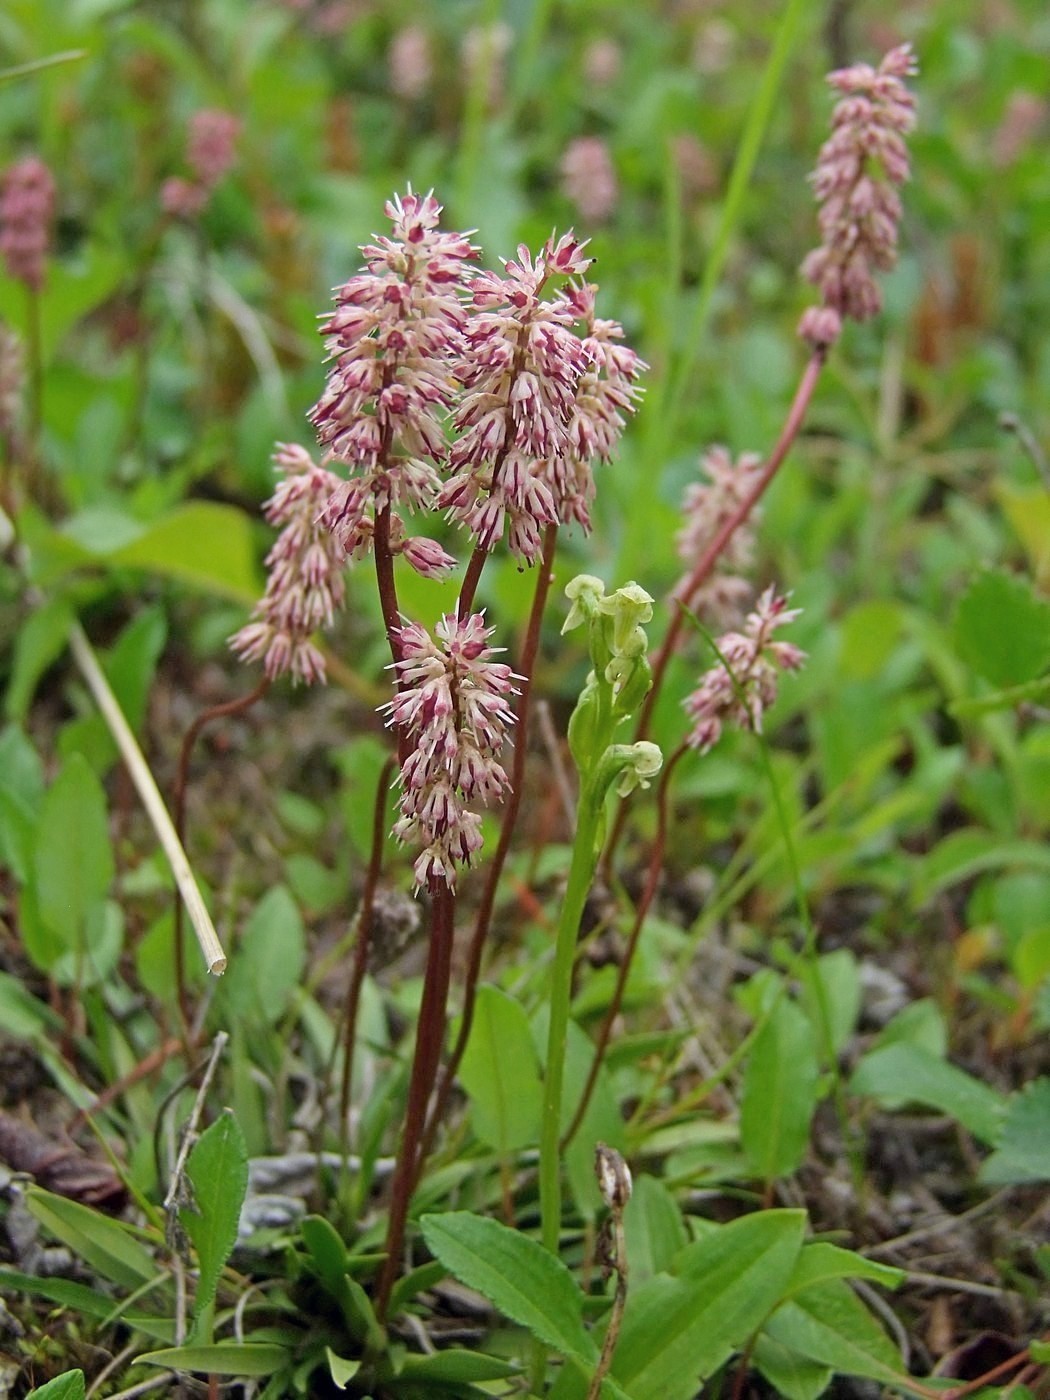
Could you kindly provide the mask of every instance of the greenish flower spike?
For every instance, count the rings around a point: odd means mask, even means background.
[[[592,666],[568,726],[569,745],[579,773],[578,816],[567,885],[560,913],[553,964],[540,1151],[540,1192],[543,1242],[553,1253],[557,1250],[560,1208],[558,1143],[567,1033],[569,1024],[573,966],[581,917],[603,843],[607,801],[613,789],[621,798],[650,782],[663,765],[660,747],[648,741],[626,744],[614,742],[619,726],[639,708],[652,683],[644,625],[653,617],[653,599],[633,581],[608,595],[600,578],[580,574],[565,587],[571,606],[562,633],[586,623]]]

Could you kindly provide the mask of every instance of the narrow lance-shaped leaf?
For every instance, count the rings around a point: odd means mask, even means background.
[[[181,1222],[198,1254],[199,1275],[195,1304],[192,1337],[195,1341],[209,1331],[210,1310],[215,1298],[220,1275],[236,1243],[238,1223],[248,1181],[247,1154],[242,1133],[231,1112],[226,1111],[201,1136],[188,1157],[186,1173],[192,1185],[196,1211],[180,1211]]]

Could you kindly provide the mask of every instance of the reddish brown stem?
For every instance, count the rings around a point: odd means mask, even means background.
[[[464,621],[471,613],[477,588],[489,551],[478,545],[474,550],[468,562],[460,592],[457,607],[457,614],[460,621]]]
[[[687,580],[676,589],[672,598],[674,609],[666,635],[653,663],[653,684],[640,713],[635,740],[642,739],[647,735],[653,709],[656,703],[669,660],[673,653],[685,621],[687,604],[711,574],[730,538],[749,516],[777,473],[800,430],[826,359],[826,349],[814,350],[806,366],[777,442],[754,486],[715,534],[699,558]]]
[[[88,1107],[83,1108],[73,1117],[67,1130],[70,1137],[74,1137],[91,1118],[105,1110],[131,1088],[158,1070],[184,1047],[183,1040],[173,1037],[164,1041],[148,1053],[130,1070],[118,1080],[106,1086],[96,1097]]]
[[[503,869],[512,842],[523,793],[527,751],[527,735],[533,673],[539,646],[542,622],[551,583],[558,529],[557,525],[548,525],[545,532],[543,550],[526,634],[519,663],[520,686],[517,704],[510,790],[504,807],[499,839],[488,871],[469,946],[462,1015],[455,1045],[443,1071],[440,1087],[427,1122],[420,1159],[422,1164],[432,1148],[437,1129],[446,1112],[455,1077],[470,1035],[483,952],[491,922]]]
[[[366,972],[372,932],[374,899],[382,864],[383,842],[385,833],[387,797],[395,760],[390,756],[380,772],[374,806],[370,857],[359,910],[353,960],[344,1009],[344,1057],[340,1095],[340,1134],[346,1156],[349,1106],[360,994]]]
[[[373,541],[377,584],[381,609],[390,650],[395,662],[400,659],[401,653],[399,634],[402,622],[398,605],[394,573],[394,564],[390,541],[391,509],[389,505],[376,512]]]
[[[646,739],[668,666],[684,625],[689,601],[711,574],[732,535],[747,519],[769,486],[786,457],[800,430],[826,360],[827,348],[817,348],[812,354],[805,368],[777,441],[752,489],[720,527],[700,556],[687,579],[676,588],[672,596],[672,615],[663,641],[652,662],[653,683],[640,712],[635,734],[635,741]],[[627,809],[627,802],[620,805],[607,845],[603,863],[608,873],[623,830]]]
[[[184,842],[189,771],[193,750],[200,735],[206,726],[215,720],[240,714],[252,707],[268,690],[271,681],[264,676],[257,686],[248,694],[212,707],[199,713],[186,731],[181,747],[174,794],[174,826],[180,842]],[[185,947],[182,900],[176,886],[173,920],[174,966],[177,1000],[186,1047],[190,1046],[190,1005],[185,976]]]
[[[385,1319],[392,1289],[400,1267],[408,1212],[419,1168],[420,1149],[427,1108],[437,1073],[445,1031],[454,931],[455,895],[439,876],[430,881],[431,904],[431,932],[402,1137],[392,1183],[387,1235],[385,1245],[386,1257],[377,1283],[376,1312],[381,1321]]]
[[[731,1400],[743,1400],[745,1386],[750,1367],[751,1357],[758,1334],[754,1332],[747,1342],[739,1358],[731,1394]]]
[[[575,1113],[561,1140],[561,1151],[565,1150],[579,1128],[589,1106],[615,1021],[620,1012],[630,971],[643,927],[659,883],[667,834],[670,784],[673,770],[687,750],[683,744],[667,762],[662,773],[657,796],[658,825],[650,856],[645,885],[637,906],[631,931],[619,968],[615,988],[599,1032],[588,1076]]]

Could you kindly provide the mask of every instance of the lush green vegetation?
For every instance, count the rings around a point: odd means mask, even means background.
[[[1044,1395],[1050,1382],[1046,1182],[1050,1170],[1050,341],[1050,19],[1041,0],[747,0],[742,5],[358,0],[8,0],[0,17],[0,162],[22,173],[0,193],[0,1218],[0,1395],[251,1394],[687,1400],[697,1396]],[[560,328],[552,390],[537,369],[521,431],[539,434],[545,393],[567,395],[550,456],[588,469],[565,435],[617,381],[581,290],[584,274],[647,368],[611,461],[596,466],[592,533],[540,520],[534,549],[485,548],[440,510],[409,521],[456,557],[450,578],[412,560],[378,496],[346,575],[346,604],[320,642],[328,685],[293,685],[228,650],[265,588],[275,443],[289,484],[308,481],[296,443],[320,458],[309,413],[346,366],[317,325],[377,234],[391,237],[386,201],[430,189],[481,251],[468,279],[527,246],[551,274],[527,306]],[[884,306],[826,346],[795,334],[817,294],[797,269],[821,237],[810,183],[833,106],[824,73],[909,42],[919,65],[898,261],[879,277]],[[480,853],[450,889],[418,812],[394,839],[397,764],[434,763],[436,735],[489,774]],[[684,492],[722,464],[758,484],[719,555],[729,612],[671,592],[706,559],[702,531],[679,557]],[[469,440],[468,381],[514,418],[484,374],[490,343],[476,323],[437,404],[446,440]],[[780,645],[760,696],[731,633],[770,586]],[[454,716],[413,710],[413,657],[447,680]],[[417,450],[387,432],[372,453],[385,481]],[[482,608],[495,661],[447,622],[460,601],[464,634]],[[523,377],[526,345],[508,311],[507,383]],[[333,532],[317,507],[298,522],[331,557]],[[394,343],[383,343],[382,391],[406,382]],[[722,733],[683,743],[716,699]],[[498,733],[463,719],[474,684]],[[483,780],[442,788],[456,812]],[[300,627],[299,676],[320,665]],[[475,500],[496,496],[492,464]]]

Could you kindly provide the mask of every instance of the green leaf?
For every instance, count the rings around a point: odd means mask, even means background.
[[[58,1019],[47,1005],[28,991],[22,982],[8,973],[0,972],[0,1022],[6,1034],[24,1039],[31,1040],[55,1028],[58,1024]]]
[[[105,1318],[113,1312],[113,1299],[103,1295],[95,1289],[63,1279],[43,1278],[0,1267],[0,1287],[38,1297],[93,1318]]]
[[[996,1149],[981,1167],[980,1178],[984,1183],[994,1185],[1050,1180],[1050,1078],[1042,1077],[1033,1081],[1008,1102],[1000,1134],[995,1144]]]
[[[594,1172],[594,1153],[597,1142],[602,1142],[621,1151],[625,1149],[623,1119],[604,1065],[599,1072],[588,1108],[564,1156],[565,1171],[576,1207],[584,1218],[593,1220],[603,1208]],[[594,1056],[594,1043],[575,1021],[570,1021],[567,1028],[560,1124],[562,1132],[566,1131],[579,1104]],[[548,1007],[542,1006],[532,1022],[534,1043],[540,1056],[545,1054],[549,1019]]]
[[[340,1389],[344,1389],[355,1376],[360,1368],[362,1360],[358,1359],[351,1360],[337,1355],[330,1346],[326,1346],[325,1351],[330,1376],[334,1384]]]
[[[925,997],[906,1006],[891,1019],[880,1033],[875,1044],[875,1048],[896,1043],[906,1043],[917,1047],[940,1059],[946,1057],[948,1044],[948,1032],[943,1014],[934,1000]]]
[[[127,274],[126,252],[95,243],[83,243],[75,256],[49,259],[46,293],[39,299],[42,359],[45,365],[50,364],[65,337],[77,322],[107,299]],[[24,339],[28,336],[28,314],[24,288],[0,273],[0,314],[19,330]]]
[[[832,1368],[800,1355],[785,1344],[762,1332],[756,1340],[751,1356],[752,1365],[769,1381],[777,1395],[789,1400],[817,1400],[830,1383],[834,1373]]]
[[[50,975],[59,985],[84,989],[97,986],[110,980],[118,965],[124,942],[124,915],[122,906],[113,900],[107,899],[91,906],[87,911],[80,947],[65,950],[55,957],[50,969]]]
[[[862,1278],[895,1290],[906,1277],[904,1270],[872,1261],[852,1251],[821,1241],[805,1244],[802,1250],[786,1292],[788,1298],[817,1283],[838,1278]]]
[[[417,1294],[432,1288],[447,1276],[447,1272],[440,1261],[434,1260],[412,1269],[397,1282],[391,1292],[390,1302],[388,1311],[390,1316],[397,1316]]]
[[[0,735],[0,866],[7,865],[21,886],[31,879],[32,859],[39,809],[44,791],[44,780],[42,763],[33,745],[17,725],[11,723]]]
[[[507,1318],[526,1328],[538,1340],[586,1366],[593,1366],[597,1359],[597,1348],[582,1324],[582,1295],[568,1269],[536,1241],[499,1223],[464,1211],[422,1217],[421,1228],[428,1247],[454,1276],[489,1299]]]
[[[978,674],[996,686],[1012,686],[1032,680],[1043,673],[1050,664],[1050,604],[1037,597],[1025,579],[999,571],[989,571],[980,575],[972,582],[960,601],[954,625],[954,640],[960,655]]]
[[[1000,481],[995,488],[1006,516],[1025,549],[1038,580],[1044,587],[1050,583],[1050,493],[1041,485],[1028,488],[1019,488]]]
[[[859,968],[854,954],[849,949],[837,949],[819,957],[814,964],[802,964],[797,971],[802,984],[801,1001],[813,1026],[820,1027],[821,1015],[818,988],[823,994],[823,1004],[827,1011],[832,1048],[837,1053],[844,1048],[855,1028],[860,1011],[862,998]]]
[[[693,1400],[700,1379],[710,1375],[751,1335],[782,1296],[799,1256],[805,1227],[805,1212],[776,1210],[760,1212],[715,1229],[679,1254],[675,1267],[676,1278],[661,1274],[630,1291],[623,1325],[612,1371],[635,1400]]]
[[[128,1289],[138,1289],[142,1284],[158,1280],[159,1270],[148,1250],[140,1243],[128,1226],[90,1207],[54,1194],[32,1185],[26,1191],[26,1204],[31,1214],[47,1231],[106,1279]]]
[[[59,937],[67,950],[80,947],[88,911],[104,897],[114,876],[114,861],[109,838],[106,799],[101,785],[82,755],[73,754],[42,801],[34,859],[34,873],[39,914],[45,925]]]
[[[78,1369],[66,1373],[29,1392],[25,1400],[84,1400],[86,1392],[84,1372]]]
[[[251,1377],[261,1377],[270,1375],[284,1368],[293,1357],[290,1349],[277,1344],[246,1342],[242,1344],[224,1343],[209,1345],[190,1345],[163,1349],[148,1353],[137,1358],[138,1363],[154,1365],[172,1369],[219,1375]]]
[[[843,1374],[865,1377],[896,1388],[902,1383],[903,1363],[897,1350],[885,1333],[845,1282],[840,1279],[814,1285],[779,1307],[766,1324],[765,1333],[786,1348]]]
[[[887,1045],[872,1051],[861,1060],[850,1081],[852,1093],[871,1096],[889,1108],[905,1103],[919,1103],[954,1117],[980,1140],[991,1143],[999,1134],[1005,1103],[1003,1097],[981,1081],[917,1045],[901,1042]]]
[[[20,885],[24,885],[32,878],[32,853],[37,824],[37,815],[32,806],[19,793],[0,786],[0,866],[8,867]]]
[[[471,1032],[458,1074],[471,1100],[471,1122],[478,1139],[505,1155],[537,1141],[542,1099],[539,1065],[526,1012],[517,1001],[495,987],[483,985],[478,990]]]
[[[661,1181],[645,1172],[634,1175],[632,1194],[624,1214],[624,1223],[629,1274],[632,1286],[636,1286],[649,1277],[669,1269],[673,1259],[688,1242],[685,1227],[677,1202]]]
[[[489,1355],[457,1348],[451,1348],[428,1355],[409,1355],[403,1360],[398,1376],[435,1383],[446,1382],[471,1384],[507,1379],[520,1373],[520,1367]]]
[[[912,886],[911,903],[913,908],[920,908],[943,890],[975,875],[988,871],[1016,867],[1050,871],[1050,850],[1043,842],[1013,838],[1003,839],[984,829],[967,828],[953,833],[946,837],[927,855],[917,862],[917,871]]]
[[[191,1339],[208,1330],[207,1320],[216,1295],[219,1278],[236,1242],[239,1219],[248,1184],[247,1153],[242,1133],[232,1113],[227,1109],[200,1137],[190,1153],[186,1165],[186,1174],[193,1188],[195,1211],[180,1210],[180,1221],[197,1252],[199,1269]]]
[[[42,676],[66,649],[74,612],[63,597],[55,597],[46,602],[32,613],[20,627],[15,642],[11,676],[4,701],[4,713],[7,718],[20,722],[24,720]]]
[[[342,1283],[347,1271],[347,1250],[344,1242],[330,1221],[320,1215],[308,1215],[300,1223],[299,1230],[315,1271],[325,1287],[334,1297],[338,1297]]]
[[[268,891],[255,907],[245,925],[238,948],[219,990],[233,1018],[256,1025],[273,1026],[286,1011],[290,994],[300,985],[305,959],[305,932],[301,915],[292,895],[284,885],[277,885]]]
[[[756,1038],[745,1072],[740,1111],[740,1138],[751,1170],[766,1181],[791,1173],[802,1163],[808,1144],[811,1119],[816,1106],[819,1069],[814,1031],[810,1020],[795,1003],[782,998]]]
[[[108,563],[114,566],[132,566],[177,579],[210,593],[246,603],[254,603],[262,591],[253,549],[251,521],[241,509],[215,502],[191,501],[178,507],[154,523],[137,538],[105,554]]]
[[[362,1287],[348,1272],[349,1260],[345,1244],[332,1224],[322,1216],[312,1215],[305,1218],[300,1225],[300,1232],[315,1272],[326,1290],[341,1310],[348,1329],[355,1339],[374,1347],[383,1347],[383,1335],[370,1300]]]

